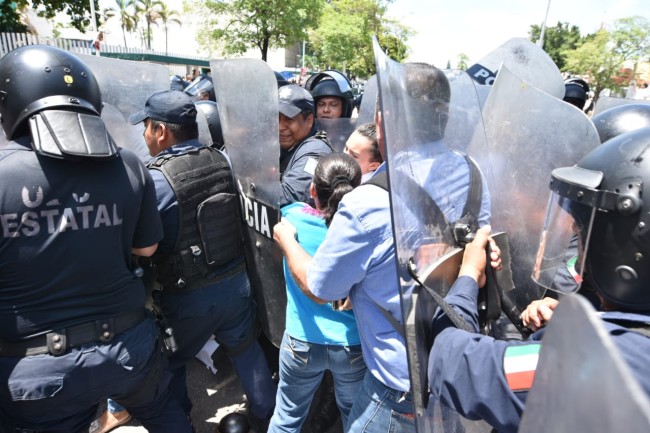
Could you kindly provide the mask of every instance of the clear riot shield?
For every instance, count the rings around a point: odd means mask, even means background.
[[[618,348],[589,303],[582,296],[572,295],[564,298],[556,310],[543,338],[543,344],[537,368],[533,387],[529,393],[519,430],[520,433],[538,433],[613,432],[644,433],[650,431],[650,401],[621,355]]]
[[[342,118],[334,119],[316,118],[316,129],[321,130],[326,132],[328,141],[335,152],[342,152],[349,137],[354,131],[358,120],[354,118]]]
[[[127,120],[130,115],[143,109],[149,96],[156,91],[169,90],[169,72],[166,66],[150,63],[122,60],[83,54],[77,54],[89,67],[97,79],[102,95],[103,108],[102,116],[108,131],[119,146],[130,150],[137,154],[144,162],[150,159],[147,147],[144,141],[142,125],[131,125]]]
[[[602,112],[615,107],[623,105],[632,104],[650,104],[650,100],[639,100],[627,98],[610,97],[606,96],[600,96],[594,108],[593,115],[594,116]]]
[[[374,123],[375,121],[376,101],[378,89],[377,88],[377,76],[373,74],[367,81],[364,86],[364,90],[359,109],[357,119],[357,125],[361,125],[365,123]]]
[[[561,100],[565,94],[565,83],[557,66],[544,50],[526,38],[512,38],[482,58],[475,64],[468,68],[467,73],[480,84],[490,85],[494,83],[497,74],[503,65],[508,68],[525,82]]]
[[[459,432],[464,431],[489,432],[490,428],[486,423],[469,421],[458,414],[429,401],[427,369],[431,341],[429,330],[431,317],[437,305],[428,290],[416,284],[409,268],[431,289],[441,295],[445,294],[457,276],[462,253],[448,229],[445,219],[454,222],[467,199],[471,185],[470,167],[464,156],[457,151],[487,151],[479,104],[473,81],[466,73],[458,71],[444,71],[451,88],[447,125],[443,139],[438,139],[446,114],[440,102],[446,99],[444,95],[418,85],[430,80],[423,80],[416,84],[408,77],[407,67],[385,56],[375,39],[374,44],[383,131],[387,154],[392,220],[400,282],[400,294],[410,377],[418,432]]]
[[[543,292],[533,282],[530,277],[533,268],[540,235],[543,225],[549,193],[548,186],[551,172],[554,168],[573,165],[600,143],[598,133],[589,118],[580,110],[527,84],[503,66],[500,70],[483,110],[483,122],[490,152],[473,152],[481,167],[491,166],[491,188],[492,211],[491,224],[493,232],[506,231],[510,247],[511,270],[513,282],[506,289],[519,308],[525,308],[529,302],[542,296]]]
[[[285,327],[286,291],[282,263],[282,253],[273,240],[272,229],[279,220],[279,205],[281,194],[279,164],[280,153],[278,111],[278,91],[275,75],[266,63],[257,59],[211,60],[211,68],[214,79],[225,146],[231,161],[242,206],[242,215],[247,231],[247,252],[248,272],[258,305],[258,310],[263,330],[272,343],[279,347]]]

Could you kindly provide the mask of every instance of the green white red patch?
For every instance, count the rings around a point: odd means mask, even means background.
[[[582,283],[582,279],[581,275],[577,272],[576,267],[578,257],[577,255],[573,257],[567,262],[567,263],[566,267],[570,274],[573,278],[576,283],[580,284]]]
[[[506,379],[511,390],[516,391],[527,391],[532,387],[541,347],[538,342],[533,344],[529,344],[513,346],[508,347],[505,352],[503,366]]]

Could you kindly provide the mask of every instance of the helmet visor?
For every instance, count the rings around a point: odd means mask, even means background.
[[[541,235],[534,268],[532,275],[533,280],[542,287],[562,293],[572,293],[578,290],[582,282],[582,275],[596,209],[561,196],[554,192],[550,196],[544,227]]]
[[[202,76],[197,76],[184,90],[188,95],[197,97],[202,93],[206,92],[210,92],[213,88],[213,83],[208,79]]]

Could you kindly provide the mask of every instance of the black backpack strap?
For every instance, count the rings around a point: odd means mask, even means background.
[[[443,297],[421,282],[415,273],[414,264],[411,260],[408,266],[409,273],[419,285],[425,289],[428,294],[432,297],[457,328],[470,332],[474,332],[473,328],[445,301]],[[404,338],[405,336],[404,326],[387,310],[372,300],[384,317],[390,322],[398,333]],[[387,171],[381,171],[362,185],[373,185],[388,191],[388,182]],[[426,192],[423,196],[431,208],[436,209],[436,212],[431,212],[437,214],[439,219],[441,215],[446,225],[448,225],[444,216],[433,199]],[[409,177],[405,176],[402,178],[421,189],[422,187]],[[429,213],[427,219],[427,223],[435,223],[431,218]],[[481,187],[480,182],[480,175],[479,178],[479,187]]]

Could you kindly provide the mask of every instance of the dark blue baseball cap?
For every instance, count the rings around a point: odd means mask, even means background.
[[[279,112],[284,115],[292,119],[305,109],[315,114],[315,107],[313,98],[309,92],[298,85],[292,84],[280,87],[278,92],[279,98]]]
[[[144,121],[145,119],[150,118],[157,121],[176,124],[192,124],[196,122],[197,111],[191,97],[183,92],[175,90],[166,90],[153,93],[147,100],[143,110],[129,116],[129,122],[134,125]]]

